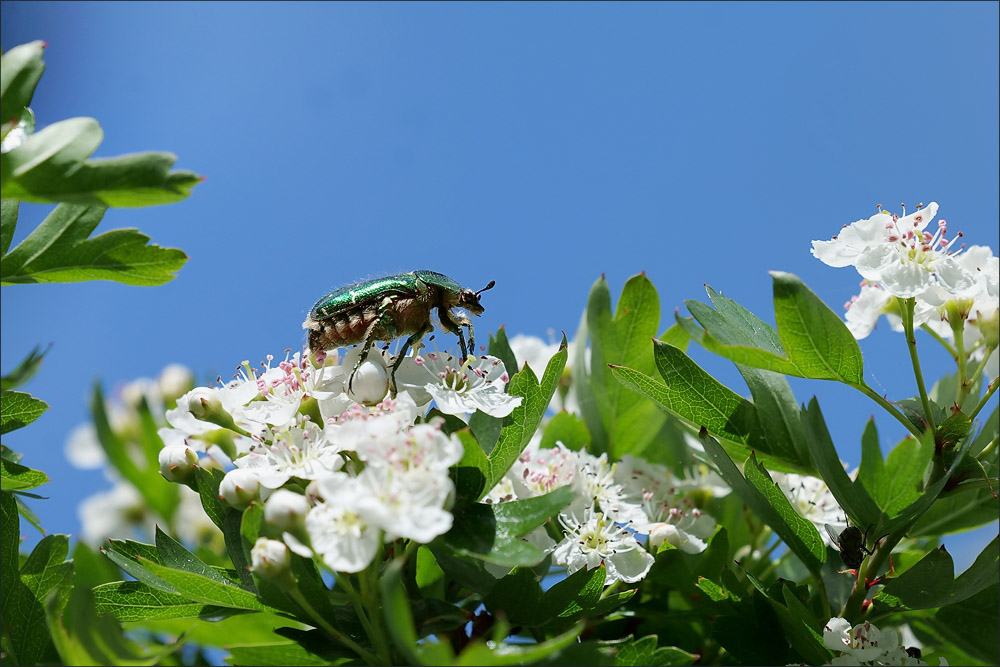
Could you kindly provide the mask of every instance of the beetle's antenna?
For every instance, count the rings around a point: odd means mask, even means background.
[[[495,280],[491,280],[485,287],[480,290],[479,290],[474,293],[478,296],[481,293],[488,290],[492,289],[495,285]]]

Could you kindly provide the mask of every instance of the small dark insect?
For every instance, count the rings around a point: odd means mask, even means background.
[[[849,525],[839,534],[827,523],[825,528],[834,544],[838,547],[842,560],[847,567],[853,569],[858,568],[864,559],[865,555],[873,553],[866,546],[867,528],[863,533],[858,527]]]
[[[918,659],[918,660],[922,658],[922,652],[920,648],[916,647],[908,647],[904,650],[908,656],[912,658]]]
[[[313,352],[362,343],[362,350],[350,378],[367,357],[375,340],[390,341],[405,335],[409,336],[402,347],[392,368],[393,377],[409,347],[417,344],[422,336],[432,330],[431,311],[436,309],[442,328],[458,336],[463,360],[475,352],[474,332],[470,317],[453,309],[460,308],[478,316],[485,311],[479,300],[481,293],[494,287],[495,280],[479,291],[464,288],[450,278],[438,272],[420,270],[357,283],[328,294],[315,303],[302,327],[308,331],[308,345]],[[464,325],[468,330],[468,348],[462,330]]]

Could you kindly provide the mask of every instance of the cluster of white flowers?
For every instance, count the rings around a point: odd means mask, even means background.
[[[584,451],[571,451],[558,442],[554,448],[541,448],[537,436],[529,444],[502,480],[487,496],[487,502],[505,502],[537,496],[568,486],[574,490],[574,500],[558,516],[564,535],[558,543],[549,538],[543,526],[528,536],[527,541],[552,554],[554,563],[572,572],[605,564],[607,585],[616,580],[631,583],[646,577],[654,559],[647,549],[655,551],[666,545],[690,553],[699,553],[707,547],[705,540],[715,531],[716,521],[691,502],[690,497],[705,489],[709,481],[701,477],[678,479],[665,467],[626,455],[618,463],[609,463],[606,453],[598,457]],[[490,568],[495,575],[502,576],[506,571]]]
[[[198,463],[196,451],[207,451],[229,469],[219,487],[220,499],[241,510],[254,501],[263,501],[266,521],[289,549],[305,557],[318,556],[332,571],[357,572],[370,565],[382,544],[401,537],[425,544],[451,529],[454,488],[447,470],[462,458],[463,448],[458,438],[442,431],[443,419],[424,417],[431,400],[441,412],[462,417],[478,409],[497,418],[510,414],[523,400],[504,391],[509,376],[501,360],[485,355],[462,361],[447,353],[422,351],[402,360],[396,377],[397,396],[388,396],[392,356],[374,349],[359,366],[360,347],[341,356],[337,353],[293,354],[276,364],[271,356],[256,370],[246,361],[239,366],[235,378],[225,385],[196,388],[179,398],[175,409],[166,412],[169,427],[162,429],[161,473],[169,480],[186,481]],[[219,431],[237,434],[225,449],[217,444]],[[282,559],[271,557],[260,560],[273,565]],[[280,551],[270,544],[267,554]]]
[[[830,619],[824,628],[823,641],[826,648],[842,653],[831,661],[830,665],[869,665],[924,666],[928,664],[920,659],[919,649],[902,647],[899,633],[894,630],[881,630],[867,621],[852,627],[846,619],[836,617]],[[948,665],[947,660],[941,657],[939,665]]]
[[[847,325],[856,338],[861,339],[870,334],[880,316],[885,314],[894,330],[903,330],[895,297],[915,298],[914,326],[926,325],[945,338],[953,337],[953,323],[968,323],[963,334],[966,349],[973,349],[985,334],[994,349],[1000,306],[1000,262],[988,246],[954,247],[962,232],[948,240],[946,222],[939,219],[935,233],[926,229],[938,211],[938,203],[932,202],[926,207],[901,217],[884,211],[846,226],[830,241],[812,241],[812,255],[833,267],[854,266],[863,278],[860,293],[845,304]],[[995,354],[987,371],[991,378],[997,377]],[[980,356],[987,351],[980,348],[977,352]]]
[[[88,422],[75,428],[67,440],[64,451],[68,460],[74,467],[85,470],[102,468],[107,479],[113,484],[111,488],[99,491],[82,500],[78,506],[82,539],[93,547],[99,546],[109,538],[140,537],[146,539],[152,538],[156,526],[173,525],[178,537],[189,544],[196,544],[222,535],[205,514],[198,494],[188,488],[180,488],[180,501],[171,517],[160,516],[150,508],[137,488],[121,478],[108,464],[108,460],[93,424]],[[144,401],[154,421],[163,423],[165,407],[191,388],[194,377],[189,369],[179,364],[172,364],[165,367],[156,378],[138,378],[117,387],[105,401],[104,408],[112,431],[134,461],[145,462],[141,445],[142,419],[138,409]]]

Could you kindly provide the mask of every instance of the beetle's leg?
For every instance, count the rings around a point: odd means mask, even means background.
[[[469,350],[466,346],[464,335],[462,329],[463,325],[468,327],[470,332],[470,342],[474,343],[472,324],[468,317],[463,314],[454,312],[450,312],[442,308],[438,308],[438,314],[443,328],[452,333],[458,336],[462,357],[463,364],[469,356]],[[472,346],[472,353],[475,354],[475,348]]]
[[[391,389],[393,397],[397,394],[397,390],[395,380],[395,374],[402,362],[408,349],[412,346],[416,347],[423,335],[434,329],[429,324],[409,337],[407,339],[397,353],[396,359],[391,368],[390,379],[391,377]]]
[[[362,350],[356,362],[349,378],[348,387],[349,392],[353,392],[353,379],[360,365],[366,360],[375,341],[375,335],[376,329],[380,328],[384,335],[390,338],[394,338],[396,333],[396,323],[391,309],[394,296],[386,296],[376,310],[375,316],[365,333]]]

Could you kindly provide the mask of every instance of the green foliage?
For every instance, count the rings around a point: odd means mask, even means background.
[[[815,527],[796,513],[785,496],[773,483],[767,472],[752,453],[743,466],[746,477],[742,474],[719,443],[704,430],[701,437],[703,445],[725,481],[749,504],[754,513],[776,532],[811,571],[816,572],[825,560],[826,552],[821,539]]]
[[[23,392],[9,390],[0,393],[0,433],[7,433],[24,427],[37,419],[49,406],[43,401]]]
[[[485,476],[484,493],[492,489],[515,461],[528,442],[541,421],[558,385],[567,357],[566,342],[564,337],[560,350],[548,363],[539,383],[531,368],[527,366],[512,377],[507,389],[508,394],[523,397],[521,405],[514,409],[512,413],[503,419],[502,430],[496,445],[489,454],[484,472]]]
[[[106,207],[97,205],[60,204],[24,241],[0,259],[0,285],[39,283],[64,283],[97,280],[108,280],[136,286],[156,286],[172,280],[188,258],[182,251],[148,244],[150,238],[133,229],[116,229],[88,239],[103,217]]]

